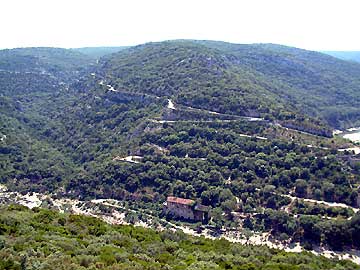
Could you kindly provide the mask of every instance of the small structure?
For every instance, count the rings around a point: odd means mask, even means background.
[[[199,221],[203,223],[207,223],[209,218],[208,214],[209,208],[194,201],[194,200],[175,197],[169,196],[164,204],[164,210],[165,214],[169,214],[177,218],[198,222]]]

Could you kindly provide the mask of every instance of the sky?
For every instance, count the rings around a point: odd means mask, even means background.
[[[360,50],[360,37],[359,33],[360,19],[360,0],[222,0],[216,1],[208,0],[74,0],[0,0],[0,48],[45,46],[70,48],[75,47],[112,46],[135,45],[153,41],[180,39],[220,40],[229,42],[246,44],[251,43],[275,43],[313,50]]]

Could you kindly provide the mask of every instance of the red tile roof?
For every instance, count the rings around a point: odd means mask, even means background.
[[[187,199],[175,197],[169,196],[171,197],[167,197],[167,202],[176,203],[178,204],[191,205],[195,203],[196,202],[190,199]]]

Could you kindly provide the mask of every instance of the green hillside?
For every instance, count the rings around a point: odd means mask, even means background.
[[[332,128],[357,123],[359,66],[317,53],[270,44],[242,45],[205,41],[172,41],[146,44],[129,48],[103,58],[96,64],[93,59],[77,52],[58,49],[29,49],[0,52],[1,69],[0,74],[0,179],[11,190],[25,193],[33,191],[86,200],[97,198],[111,198],[130,202],[139,209],[149,209],[158,217],[164,217],[161,204],[171,195],[196,200],[209,207],[212,218],[209,225],[212,230],[244,228],[258,232],[269,232],[274,238],[300,242],[308,247],[325,245],[338,251],[356,247],[356,238],[342,232],[360,204],[359,188],[360,184],[358,157],[351,151],[337,151],[354,145],[331,134]],[[329,206],[304,202],[301,198],[343,203],[348,207]],[[126,156],[140,156],[138,162],[127,161]],[[248,217],[237,221],[237,215]],[[293,201],[289,196],[297,196]]]
[[[164,96],[171,96],[180,103],[196,107],[209,108],[219,112],[246,115],[260,115],[281,120],[286,119],[296,120],[306,115],[318,117],[330,125],[338,128],[356,124],[359,118],[360,65],[339,60],[323,54],[282,46],[269,44],[239,45],[220,42],[204,41],[168,41],[170,42],[152,43],[139,46],[120,52],[104,63],[103,70],[108,80],[121,89]]]
[[[75,215],[61,214],[51,211],[37,208],[33,210],[13,205],[8,207],[0,206],[0,269],[75,269],[209,269],[227,269],[250,270],[291,269],[295,270],[310,269],[336,269],[351,270],[360,269],[357,265],[348,261],[331,260],[321,256],[316,256],[308,252],[298,253],[288,253],[264,247],[246,246],[231,243],[225,240],[210,240],[203,238],[187,236],[180,232],[172,232],[165,230],[161,232],[130,226],[111,226],[94,218]]]
[[[86,55],[76,51],[59,48],[37,47],[31,48],[23,48],[0,50],[0,70],[13,71],[20,71],[50,73],[52,74],[58,72],[71,72],[78,71],[87,66],[94,63],[93,59]]]

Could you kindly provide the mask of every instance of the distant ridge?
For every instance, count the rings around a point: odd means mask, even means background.
[[[90,47],[74,48],[70,50],[76,51],[95,58],[99,58],[109,54],[115,53],[121,51],[121,50],[129,48],[129,46],[118,46],[114,47]]]
[[[343,60],[359,62],[360,64],[360,51],[323,51],[321,52],[335,57]]]
[[[299,118],[303,115],[320,118],[336,129],[354,125],[360,118],[360,98],[358,94],[360,90],[360,64],[339,60],[323,53],[274,44],[235,44],[218,41],[188,40],[173,40],[175,41],[153,42],[131,47],[109,56],[100,69],[102,74],[106,75],[116,87],[138,92],[163,96],[173,96],[175,101],[189,106],[207,109],[211,108],[222,113],[233,113],[251,116],[273,117],[280,120]]]

